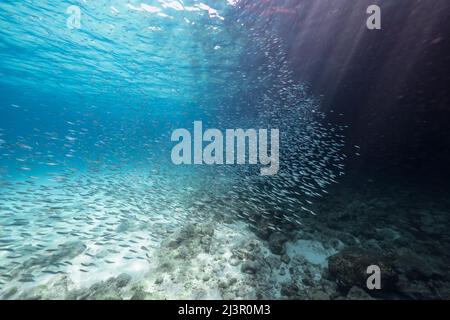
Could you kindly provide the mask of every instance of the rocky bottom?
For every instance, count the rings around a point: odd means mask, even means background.
[[[243,222],[218,220],[186,225],[168,231],[167,237],[147,257],[148,268],[144,272],[131,274],[118,272],[117,276],[82,287],[68,274],[53,274],[45,283],[25,288],[14,286],[2,291],[1,299],[312,299],[317,300],[340,299],[450,299],[450,277],[448,273],[450,246],[450,237],[447,231],[450,221],[446,199],[438,200],[424,196],[412,198],[409,190],[390,188],[367,181],[363,188],[341,186],[316,208],[317,216],[305,217],[302,230],[268,231],[260,221],[251,226]],[[71,241],[64,244],[60,257],[55,252],[51,259],[74,259],[87,248],[81,242]],[[378,265],[381,271],[381,290],[368,290],[366,283],[368,275],[366,271],[369,265]],[[44,260],[38,263],[49,263]]]

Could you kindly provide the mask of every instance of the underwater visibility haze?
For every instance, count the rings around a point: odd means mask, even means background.
[[[44,0],[0,1],[0,299],[450,299],[450,188],[448,164],[450,147],[448,77],[448,25],[450,10],[449,1],[251,0],[82,0],[69,2]],[[254,130],[258,155],[252,163],[251,135],[243,138],[249,149],[241,164],[228,162],[227,130]],[[173,148],[180,141],[172,135],[178,128],[190,133],[189,148],[180,153],[192,163],[174,164]],[[367,267],[376,265],[381,273],[381,289],[367,287]],[[367,27],[371,4],[381,9],[381,29]],[[206,164],[205,151],[215,142],[215,164]],[[199,146],[205,162],[194,164]],[[215,132],[214,138],[201,140],[205,132]],[[271,174],[262,174],[269,165],[277,166]],[[199,137],[194,128],[200,121],[203,127]],[[239,144],[233,152],[239,157]]]

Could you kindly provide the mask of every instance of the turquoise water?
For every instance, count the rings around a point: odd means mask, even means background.
[[[3,1],[0,5],[0,189],[0,294],[5,298],[255,298],[255,289],[244,281],[253,268],[240,266],[237,251],[263,241],[254,235],[257,230],[281,235],[300,227],[303,216],[315,214],[312,206],[344,172],[342,148],[345,142],[341,127],[328,123],[320,110],[320,101],[308,92],[307,86],[294,80],[283,42],[277,35],[242,14],[235,1],[79,1],[80,28],[69,28],[68,2],[38,1]],[[173,145],[169,135],[177,128],[192,129],[194,120],[202,121],[206,128],[280,129],[280,172],[274,176],[259,176],[259,165],[173,165],[170,156]],[[301,242],[314,264],[321,265],[334,250],[314,243]],[[244,288],[238,293],[227,292],[221,283],[231,280]],[[278,287],[275,294],[268,290],[267,297],[280,297]],[[274,255],[267,249],[262,249],[266,258]]]

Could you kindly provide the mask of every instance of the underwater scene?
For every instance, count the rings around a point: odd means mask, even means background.
[[[449,37],[450,4],[448,0],[89,0],[58,1],[42,0],[1,0],[0,5],[0,300],[130,300],[299,299],[303,300],[450,299],[450,96],[448,92],[450,57]]]

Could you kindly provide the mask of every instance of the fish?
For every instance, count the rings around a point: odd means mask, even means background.
[[[97,73],[95,59],[81,59],[82,64],[88,61],[94,77],[88,86],[76,87],[76,81],[68,87],[84,96],[74,108],[71,101],[59,101],[63,105],[53,108],[48,100],[26,113],[26,108],[14,104],[12,112],[20,114],[29,130],[12,134],[6,130],[1,130],[0,146],[1,150],[0,195],[0,252],[6,265],[34,273],[39,271],[48,274],[70,274],[72,269],[86,273],[105,262],[112,265],[121,259],[154,261],[162,242],[177,234],[179,228],[189,223],[199,224],[210,219],[221,225],[223,220],[234,226],[242,222],[249,227],[262,224],[270,230],[283,232],[282,224],[301,226],[303,215],[321,214],[313,208],[320,197],[326,196],[328,187],[336,183],[345,172],[345,126],[328,123],[319,102],[290,71],[289,59],[281,40],[266,31],[255,28],[244,39],[255,58],[238,56],[234,59],[220,55],[228,48],[227,42],[239,47],[240,41],[227,40],[211,47],[221,47],[214,54],[219,55],[217,72],[208,74],[208,59],[200,55],[202,62],[193,74],[199,82],[199,86],[188,77],[192,87],[186,92],[174,81],[175,92],[159,86],[143,85],[148,81],[147,72],[137,70],[140,65],[155,65],[153,56],[150,64],[129,63],[128,57],[120,70],[115,70],[121,64],[111,64],[111,73]],[[170,129],[189,123],[198,114],[209,119],[208,127],[234,128],[241,124],[251,128],[279,127],[281,135],[279,173],[269,178],[258,175],[258,168],[245,166],[207,166],[175,167],[170,161]],[[166,121],[163,107],[150,105],[134,106],[134,99],[124,96],[124,101],[100,104],[103,91],[119,87],[111,75],[115,73],[123,78],[131,97],[137,88],[148,93],[137,98],[150,98],[160,92],[181,101],[187,92],[198,106],[192,109],[189,103],[181,102],[180,110],[171,110],[174,121]],[[100,80],[111,84],[95,93],[97,106],[88,93]],[[242,58],[251,61],[250,68],[232,69],[234,62]],[[178,72],[173,62],[174,72],[157,72],[155,79],[167,80]],[[201,98],[202,94],[192,89],[200,87],[210,89],[212,94]],[[104,34],[94,45],[108,46],[108,39]],[[222,79],[222,68],[236,77]],[[47,108],[53,112],[54,118],[39,120],[50,114]],[[208,11],[212,20],[220,14]],[[66,242],[75,242],[74,247],[65,247]],[[20,279],[34,281],[30,274]],[[355,145],[351,150],[360,153],[360,147]],[[2,277],[2,281],[12,281],[7,277]],[[165,57],[158,57],[158,65]],[[3,162],[7,173],[3,176]],[[120,49],[114,56],[121,57]],[[212,83],[202,82],[203,77]],[[122,102],[124,110],[117,107]],[[66,87],[61,83],[58,90]],[[252,97],[241,93],[252,93]]]

